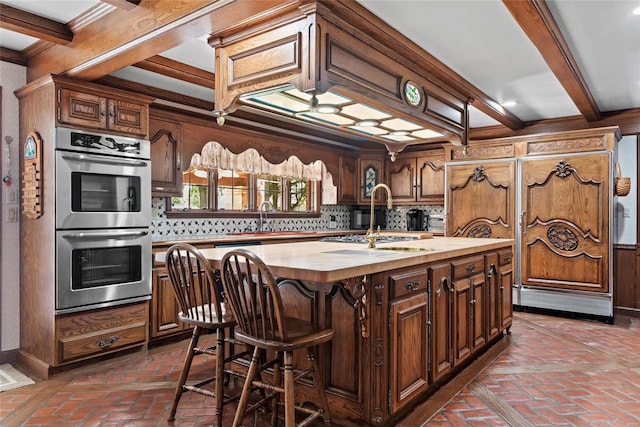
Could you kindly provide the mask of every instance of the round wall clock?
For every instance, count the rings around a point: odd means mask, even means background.
[[[416,84],[411,81],[407,81],[404,85],[404,97],[406,102],[411,106],[416,107],[422,103],[422,94],[420,88]]]

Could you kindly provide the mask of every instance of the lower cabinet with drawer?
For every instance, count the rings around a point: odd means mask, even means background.
[[[428,329],[429,312],[427,288],[428,280],[426,268],[394,272],[389,278],[389,282],[391,294],[390,311],[390,371],[391,412],[395,412],[428,388],[429,383],[428,360],[429,356]]]
[[[148,302],[137,303],[59,316],[55,319],[58,352],[56,366],[146,344],[148,340],[147,326],[148,312]]]

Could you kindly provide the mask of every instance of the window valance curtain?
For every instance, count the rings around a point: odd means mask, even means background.
[[[203,148],[200,154],[197,153],[192,156],[191,163],[191,167],[233,170],[257,174],[264,174],[319,181],[323,180],[323,171],[326,175],[326,167],[322,161],[318,160],[308,164],[304,164],[299,158],[293,155],[279,164],[273,164],[264,159],[257,150],[251,148],[239,154],[235,154],[219,143],[215,141],[209,141]]]

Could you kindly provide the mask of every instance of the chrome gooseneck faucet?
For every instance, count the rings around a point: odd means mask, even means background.
[[[375,241],[379,236],[380,232],[380,228],[378,225],[378,230],[374,232],[374,203],[375,193],[378,188],[384,188],[387,193],[387,205],[388,209],[392,209],[392,199],[391,190],[386,184],[380,183],[372,188],[370,196],[371,198],[370,225],[370,226],[364,238],[368,241],[368,248],[375,248]]]
[[[267,205],[270,206],[270,210],[274,210],[274,206],[272,202],[268,200],[266,200],[258,207],[259,214],[258,231],[263,231],[263,227],[267,219],[267,211],[262,208],[266,208]],[[264,214],[264,220],[263,217],[263,212]]]

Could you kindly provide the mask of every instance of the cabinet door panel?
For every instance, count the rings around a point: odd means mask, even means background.
[[[445,176],[445,156],[443,150],[439,150],[435,153],[428,155],[417,157],[416,162],[417,196],[417,201],[422,202],[442,203],[444,200]]]
[[[431,329],[430,340],[432,345],[431,352],[431,381],[434,382],[449,372],[452,367],[452,310],[453,295],[450,281],[451,273],[450,265],[448,263],[430,267],[429,272],[429,278],[431,285],[431,291],[430,295],[431,303],[431,308],[430,325]]]
[[[486,307],[487,302],[486,291],[486,284],[484,270],[469,279],[472,294],[471,309],[472,346],[472,351],[474,352],[482,347],[487,341],[487,330]]]
[[[157,197],[168,196],[182,196],[182,191],[183,177],[181,164],[182,150],[182,129],[181,124],[173,121],[153,118],[150,123],[151,143],[152,181],[152,194]]]
[[[372,158],[364,157],[359,159],[358,178],[359,185],[358,198],[358,204],[369,204],[371,201],[371,192],[374,186],[383,182],[384,177],[383,164],[383,158]],[[386,201],[386,192],[383,190],[377,192],[376,190],[374,202],[379,203]]]
[[[59,90],[58,120],[63,124],[68,124],[99,129],[105,129],[107,125],[107,102],[106,98],[63,88]]]
[[[405,202],[416,202],[416,185],[415,176],[416,172],[415,165],[415,158],[411,157],[409,158],[398,158],[395,162],[391,162],[387,164],[388,172],[388,180],[392,193],[394,202],[398,203]]]
[[[108,99],[108,111],[107,128],[115,131],[137,135],[146,136],[148,125],[148,110],[145,105],[114,99]]]
[[[176,301],[169,278],[164,269],[154,271],[152,287],[152,302],[151,325],[151,338],[155,338],[181,331],[186,328],[178,318],[179,308]]]
[[[454,333],[453,340],[453,353],[454,366],[456,366],[468,358],[471,353],[472,338],[471,323],[471,310],[472,290],[469,279],[464,279],[458,280],[453,284],[454,296],[453,311],[454,325],[453,329]]]
[[[515,238],[514,214],[515,206],[515,160],[496,162],[480,162],[469,164],[456,164],[447,166],[447,235],[454,237],[470,237]]]
[[[521,284],[529,286],[539,286],[577,290],[605,292],[609,290],[609,231],[610,154],[568,156],[543,159],[527,159],[522,162],[522,228],[521,251],[522,255]]]
[[[338,194],[338,203],[343,204],[355,204],[357,191],[356,186],[357,178],[356,159],[342,156],[339,159],[339,171]]]
[[[424,291],[413,296],[394,302],[391,307],[391,347],[392,351],[390,356],[391,374],[391,411],[395,412],[428,387],[428,347],[427,340],[428,306],[427,295]]]
[[[501,326],[502,322],[501,315],[501,278],[498,269],[498,254],[495,253],[485,256],[487,297],[486,309],[487,327],[487,338],[491,339],[497,335],[502,330]]]

